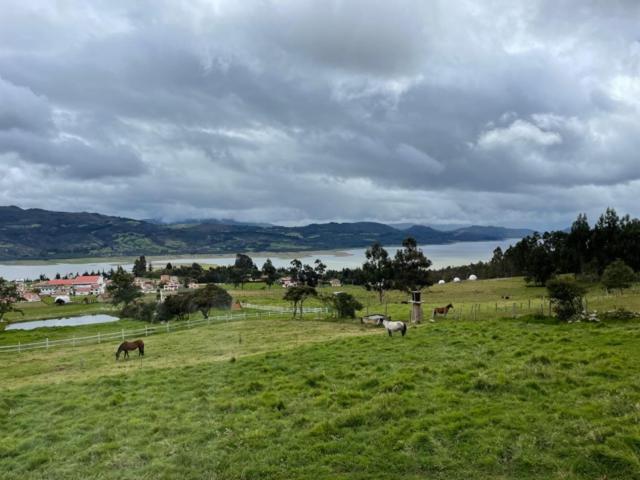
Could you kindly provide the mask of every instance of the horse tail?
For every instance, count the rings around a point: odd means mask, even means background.
[[[407,327],[406,323],[402,322],[402,328],[401,330],[402,336],[405,336],[407,329]]]

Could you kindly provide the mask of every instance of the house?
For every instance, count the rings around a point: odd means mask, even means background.
[[[141,277],[136,277],[134,280],[134,285],[143,293],[151,293],[156,291],[157,287],[156,283],[152,280]]]
[[[81,275],[73,279],[73,290],[76,295],[102,295],[105,291],[105,283],[104,278],[100,275]]]
[[[100,275],[80,275],[76,277],[68,279],[56,279],[50,280],[38,286],[42,295],[100,295],[105,293],[105,283],[104,278]]]
[[[165,284],[172,283],[179,283],[179,280],[177,276],[169,275],[163,274],[165,275],[161,275],[160,280],[160,282]]]
[[[21,293],[23,300],[23,301],[31,303],[33,302],[37,302],[41,301],[41,297],[36,293],[32,292],[25,292]]]
[[[171,281],[172,282],[165,283],[162,288],[166,292],[175,292],[179,290],[180,286],[179,282],[175,282]]]
[[[284,277],[280,279],[280,282],[283,288],[288,288],[293,287],[298,285],[297,281],[294,280],[290,277]]]
[[[48,282],[43,282],[45,283],[41,283],[34,285],[34,288],[38,290],[41,295],[56,295],[59,290],[63,290],[59,286],[55,285],[49,285]],[[68,292],[68,289],[65,289],[65,293]]]
[[[333,287],[341,287],[342,285],[341,281],[338,279],[330,279],[329,282],[332,288]]]

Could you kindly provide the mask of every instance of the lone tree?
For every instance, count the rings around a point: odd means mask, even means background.
[[[300,285],[304,285],[315,288],[323,278],[326,271],[326,265],[322,263],[319,259],[316,259],[313,266],[307,264],[303,264],[299,259],[293,259],[290,263],[289,273],[292,280],[296,282]]]
[[[344,292],[339,292],[334,294],[326,296],[323,300],[333,308],[338,318],[355,318],[356,310],[360,310],[365,307],[351,294]]]
[[[16,308],[14,304],[23,299],[19,293],[15,284],[4,279],[5,278],[0,277],[0,321],[2,321],[5,314],[11,312],[16,312],[23,314],[22,310]]]
[[[622,290],[630,287],[632,283],[637,279],[632,268],[627,265],[624,261],[618,259],[608,265],[604,270],[601,281],[607,290],[612,290],[617,289]]]
[[[236,257],[234,265],[231,271],[232,282],[236,285],[240,285],[243,289],[244,284],[250,279],[253,273],[257,271],[257,268],[249,255],[238,253]]]
[[[232,298],[227,291],[213,284],[208,284],[205,288],[199,289],[190,294],[191,296],[191,306],[194,311],[200,311],[204,318],[208,318],[210,310],[213,308],[222,309],[229,309],[231,306]]]
[[[577,314],[582,310],[582,300],[587,290],[573,280],[562,278],[556,278],[547,282],[547,288],[552,305],[558,319],[565,321]]]
[[[292,281],[302,283],[304,283],[303,266],[302,262],[298,259],[293,259],[290,263],[290,267],[288,273],[290,274]]]
[[[296,286],[288,288],[283,298],[283,299],[292,303],[293,307],[293,317],[294,319],[299,308],[300,318],[302,318],[303,312],[303,304],[306,299],[313,296],[313,297],[317,296],[317,292],[314,288],[307,285],[300,286]]]
[[[263,265],[261,272],[265,278],[265,282],[270,289],[275,282],[277,278],[277,270],[270,259],[268,257]]]
[[[525,270],[525,281],[528,283],[533,283],[537,285],[544,285],[554,274],[555,268],[552,256],[543,243],[538,243],[531,248]]]
[[[145,275],[147,271],[147,266],[146,257],[143,255],[134,261],[134,263],[132,271],[134,276],[137,277],[141,277]]]
[[[393,271],[393,265],[388,253],[379,242],[375,242],[366,250],[365,255],[367,260],[363,265],[362,269],[366,280],[365,287],[367,290],[377,292],[381,304],[383,301],[384,293],[392,287]]]
[[[127,306],[136,299],[142,296],[142,294],[134,283],[134,278],[133,274],[126,272],[122,267],[118,267],[111,277],[111,283],[107,288],[107,290],[111,296],[111,302],[115,305],[123,304],[125,308]]]
[[[192,297],[190,293],[180,293],[166,297],[163,303],[159,304],[158,309],[158,320],[165,321],[175,317],[180,320],[184,319],[188,314],[195,310],[194,309],[192,301]]]
[[[416,239],[409,237],[402,242],[403,248],[398,250],[393,261],[392,266],[394,273],[395,285],[397,289],[409,292],[420,289],[431,284],[429,276],[429,268],[432,263],[423,253],[421,249],[418,248]]]
[[[322,282],[324,279],[327,268],[327,267],[320,259],[316,259],[314,262],[314,273],[315,273],[317,277],[319,282]]]

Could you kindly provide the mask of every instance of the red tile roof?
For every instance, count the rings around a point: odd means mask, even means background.
[[[83,284],[98,283],[99,279],[102,278],[98,275],[88,275],[84,276],[83,274],[83,276],[79,276],[74,279],[75,284]]]
[[[76,285],[97,284],[101,277],[98,275],[84,275],[71,279],[54,279],[49,281],[47,285],[54,286],[71,286]]]

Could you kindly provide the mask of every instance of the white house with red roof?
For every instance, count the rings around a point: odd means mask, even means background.
[[[56,279],[50,280],[38,286],[41,294],[52,295],[68,294],[79,295],[102,295],[105,291],[105,283],[104,278],[100,275],[80,275],[76,277],[68,279]]]

